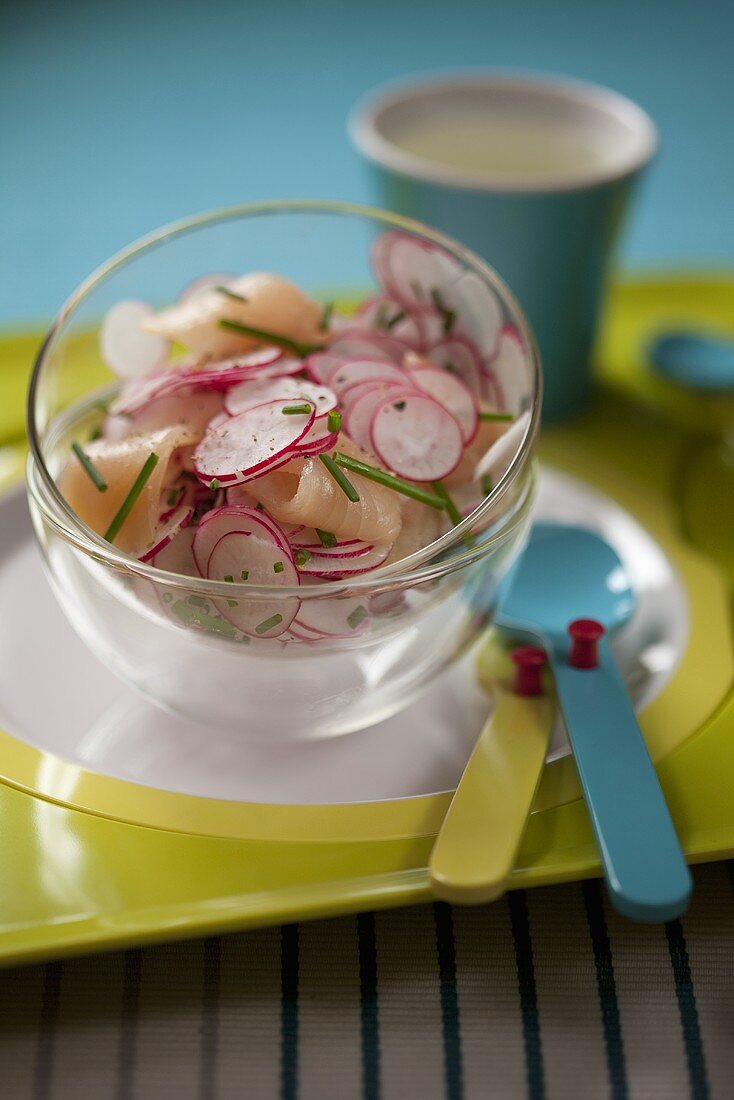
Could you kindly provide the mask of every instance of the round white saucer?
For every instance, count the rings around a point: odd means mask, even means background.
[[[0,726],[15,737],[90,771],[170,791],[236,801],[282,803],[334,803],[377,800],[437,793],[454,789],[491,704],[473,680],[474,652],[439,679],[408,710],[370,729],[323,741],[270,745],[240,741],[231,735],[213,736],[210,730],[164,712],[134,694],[99,663],[69,626],[46,583],[22,492],[15,492],[0,501]],[[686,593],[665,555],[635,519],[610,500],[577,480],[548,469],[541,474],[537,516],[573,522],[600,531],[616,549],[629,573],[638,601],[635,616],[614,641],[615,652],[638,708],[648,703],[665,686],[685,648],[688,632]],[[569,752],[560,724],[553,738],[551,758]]]

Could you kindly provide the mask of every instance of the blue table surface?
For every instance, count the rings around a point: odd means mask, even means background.
[[[368,179],[345,134],[345,115],[355,99],[378,83],[414,73],[459,67],[502,66],[565,73],[607,84],[638,100],[659,123],[663,143],[661,155],[648,176],[621,249],[624,266],[728,265],[734,258],[734,80],[731,63],[734,3],[705,0],[694,5],[682,0],[555,0],[371,0],[362,4],[347,0],[180,0],[44,3],[39,0],[7,0],[0,4],[0,323],[31,323],[48,318],[79,280],[112,252],[157,225],[200,210],[267,197],[370,198]]]

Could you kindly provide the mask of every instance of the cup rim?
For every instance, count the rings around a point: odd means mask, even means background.
[[[349,115],[348,132],[353,145],[367,159],[399,175],[431,184],[465,190],[501,194],[549,194],[587,190],[631,176],[652,160],[659,148],[659,132],[650,115],[633,100],[606,86],[562,75],[522,70],[486,69],[441,71],[381,85],[369,92],[358,101]],[[433,93],[451,92],[456,90],[513,91],[534,94],[581,106],[590,106],[618,120],[636,134],[638,144],[612,166],[578,172],[563,179],[536,177],[524,180],[482,172],[469,172],[434,162],[400,148],[381,132],[383,116],[389,109]]]
[[[531,458],[533,445],[539,432],[542,397],[542,380],[539,353],[527,319],[509,288],[494,270],[471,250],[444,234],[410,218],[366,205],[326,200],[283,199],[258,202],[217,209],[175,221],[135,241],[94,270],[63,304],[38,350],[29,384],[27,400],[27,431],[30,451],[27,469],[27,485],[30,496],[60,536],[86,554],[109,565],[157,583],[219,597],[262,598],[297,596],[302,599],[341,595],[435,579],[481,559],[493,545],[501,544],[523,519],[532,503],[535,479],[530,471],[527,489],[517,508],[510,511],[498,529],[478,544],[437,562],[438,556],[460,543],[516,482]],[[359,217],[419,235],[448,250],[485,278],[515,315],[515,320],[529,355],[533,384],[533,397],[528,424],[519,447],[503,477],[473,513],[432,542],[401,561],[378,567],[367,574],[307,587],[232,584],[171,573],[141,561],[107,543],[74,513],[61,493],[44,459],[35,413],[41,371],[64,324],[87,295],[112,272],[132,262],[139,252],[164,244],[170,237],[244,217],[280,213],[299,214],[320,213]]]

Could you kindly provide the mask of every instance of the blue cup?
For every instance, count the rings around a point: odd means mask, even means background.
[[[358,105],[350,119],[351,140],[373,168],[380,205],[430,224],[463,241],[495,268],[516,295],[534,330],[544,368],[544,421],[561,420],[586,408],[593,388],[590,358],[610,256],[634,185],[657,149],[657,131],[650,117],[630,100],[608,89],[572,80],[489,73],[445,76],[380,90]]]

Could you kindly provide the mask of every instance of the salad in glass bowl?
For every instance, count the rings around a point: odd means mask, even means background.
[[[491,617],[497,585],[524,543],[532,499],[532,448],[538,422],[540,370],[526,323],[500,279],[465,249],[423,227],[383,213],[333,204],[283,203],[225,211],[173,227],[123,254],[90,279],[64,309],[39,357],[31,387],[29,485],[32,510],[54,588],[73,625],[104,661],[155,702],[247,737],[323,737],[359,728],[394,713],[470,645]],[[265,256],[269,240],[279,267],[223,275],[231,256]],[[309,273],[308,250],[316,241],[320,258],[336,256],[334,276]],[[90,386],[85,372],[99,369],[113,384]],[[191,266],[202,252],[210,259],[210,276]],[[153,293],[133,297],[114,292],[135,284]],[[183,289],[168,293],[174,273],[186,272]]]

